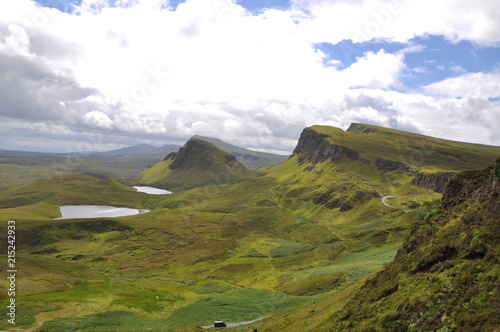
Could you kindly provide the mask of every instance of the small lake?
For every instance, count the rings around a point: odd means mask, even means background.
[[[172,192],[165,190],[157,188],[144,186],[135,186],[132,188],[134,188],[139,192],[140,192],[153,195],[160,195],[171,194]]]
[[[149,212],[149,210],[143,210],[120,207],[109,206],[87,205],[73,205],[71,206],[61,206],[60,210],[62,217],[54,219],[63,219],[86,218],[110,218],[127,216],[134,215],[142,213]]]

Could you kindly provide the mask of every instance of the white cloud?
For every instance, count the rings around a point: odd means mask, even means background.
[[[469,73],[456,77],[446,79],[442,81],[431,84],[424,87],[425,91],[430,94],[452,97],[470,97],[486,99],[491,98],[496,98],[500,97],[500,72],[498,71],[487,73]]]
[[[399,78],[401,72],[405,67],[404,58],[403,54],[389,54],[382,50],[377,53],[367,52],[364,57],[358,58],[356,62],[348,68],[342,71],[342,77],[345,82],[348,82],[348,87],[353,87],[360,86],[374,88],[379,88],[402,87]]]
[[[423,0],[417,2],[410,0],[385,1],[381,0],[360,0],[356,1],[340,0],[331,1],[327,0],[294,0],[295,7],[307,10],[310,14],[311,19],[304,23],[317,42],[328,42],[335,43],[345,38],[361,41],[384,38],[396,41],[405,42],[417,36],[434,35],[444,35],[449,41],[469,40],[481,45],[498,45],[500,40],[500,6],[497,0],[486,0],[478,2],[471,2],[467,0],[443,0],[439,1]]]
[[[450,71],[451,70],[456,73],[464,73],[465,71],[466,70],[462,67],[458,65],[457,65],[450,67]]]
[[[498,107],[486,99],[498,96],[498,72],[467,74],[425,87],[422,95],[396,93],[389,90],[403,88],[399,78],[406,68],[405,54],[422,50],[420,45],[414,45],[394,55],[385,51],[358,53],[355,63],[342,70],[314,47],[317,42],[336,42],[346,39],[363,40],[372,39],[402,41],[429,34],[441,34],[453,41],[468,39],[480,45],[496,45],[500,39],[499,6],[496,1],[469,2],[462,0],[385,2],[377,0],[337,1],[294,1],[291,10],[268,10],[255,16],[231,0],[189,0],[178,5],[176,11],[167,9],[167,0],[123,0],[111,8],[105,0],[85,0],[74,15],[39,7],[29,0],[0,1],[0,46],[1,62],[0,94],[3,98],[0,117],[66,126],[71,131],[98,128],[107,132],[109,137],[127,136],[182,140],[196,134],[218,137],[241,145],[291,151],[303,126],[320,123],[347,127],[351,121],[362,121],[448,137],[453,137],[452,129],[466,123],[473,133],[483,122],[472,122],[465,116],[472,104],[459,104],[447,97],[467,96],[469,102],[485,100],[482,113],[485,118],[492,119]],[[28,101],[9,97],[13,91],[27,91]],[[479,138],[486,143],[500,143],[486,135]],[[454,106],[461,110],[460,117],[452,111]],[[448,130],[440,132],[438,126],[447,126]],[[423,68],[412,68],[418,73]]]
[[[86,124],[98,128],[104,128],[108,129],[113,127],[113,122],[105,113],[98,111],[93,111],[89,112],[84,115],[83,118]]]

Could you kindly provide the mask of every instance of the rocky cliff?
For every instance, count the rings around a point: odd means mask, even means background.
[[[494,167],[486,169],[459,173],[452,177],[445,190],[440,207],[436,211],[429,213],[414,226],[407,241],[399,251],[394,261],[389,264],[359,290],[350,303],[333,315],[324,326],[325,331],[461,331],[497,331],[500,324],[500,309],[498,298],[500,287],[500,174],[496,174]]]
[[[366,163],[370,163],[367,159],[360,158],[359,153],[348,147],[339,145],[332,144],[326,139],[330,136],[319,133],[310,128],[305,128],[301,134],[297,145],[293,152],[292,156],[295,155],[300,154],[299,163],[310,162],[316,164],[327,160],[336,161],[340,160],[342,156],[346,156],[349,159],[354,161],[357,160]]]
[[[438,172],[434,173],[417,173],[414,178],[410,182],[410,184],[419,187],[433,190],[439,193],[443,193],[449,180],[456,173],[450,172]]]

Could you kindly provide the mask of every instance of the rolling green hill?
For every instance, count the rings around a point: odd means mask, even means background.
[[[256,177],[256,175],[238,162],[234,156],[221,150],[211,143],[196,139],[191,139],[177,152],[169,154],[162,162],[152,165],[135,177],[135,180],[141,183],[153,185],[170,190],[174,191],[208,185],[217,185],[235,182]]]
[[[447,141],[379,127],[356,124],[347,131],[317,125],[305,129],[292,156],[283,163],[258,169],[258,177],[235,161],[233,156],[206,142],[192,139],[176,153],[143,171],[133,182],[86,174],[43,179],[0,194],[0,216],[17,221],[19,273],[18,278],[18,328],[45,331],[77,330],[86,331],[194,331],[217,320],[242,321],[273,314],[271,318],[246,326],[229,329],[235,331],[311,331],[346,328],[355,320],[346,319],[351,308],[359,308],[365,296],[371,300],[365,304],[372,311],[383,310],[382,314],[368,317],[368,309],[353,313],[360,330],[373,323],[380,331],[398,313],[391,302],[381,302],[401,295],[389,281],[404,277],[397,283],[402,290],[418,274],[432,275],[425,269],[418,272],[418,265],[428,257],[429,269],[440,262],[438,279],[444,279],[445,270],[439,245],[453,246],[458,239],[464,242],[463,253],[457,246],[457,267],[480,261],[466,258],[475,230],[462,223],[461,216],[483,211],[481,189],[472,201],[462,188],[470,188],[467,179],[477,174],[469,170],[466,176],[455,174],[466,169],[488,167],[500,153],[500,148]],[[82,203],[124,206],[151,209],[149,213],[120,218],[55,220],[58,205],[78,202],[79,197]],[[174,191],[172,195],[156,196],[135,192],[131,184],[154,184]],[[496,250],[480,230],[477,253],[484,242],[487,248],[482,265],[494,268],[490,250]],[[451,177],[457,196],[445,194],[445,202],[455,202],[436,213],[444,188]],[[427,282],[421,284],[422,302],[406,311],[422,309],[426,295],[436,289]],[[0,305],[7,303],[7,280],[0,281]],[[398,267],[392,272],[376,272],[393,264]],[[454,329],[450,319],[450,325],[420,325]],[[411,242],[414,254],[403,254]],[[368,285],[377,277],[382,287]],[[445,309],[450,317],[464,314]],[[488,280],[484,290],[493,292]],[[489,221],[483,232],[495,226]],[[0,329],[13,328],[1,322]],[[401,318],[413,324],[412,318]],[[485,182],[493,180],[481,175]]]

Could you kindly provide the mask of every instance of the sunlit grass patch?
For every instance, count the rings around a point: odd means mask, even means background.
[[[295,254],[312,250],[313,248],[312,246],[306,243],[296,242],[287,241],[279,239],[274,239],[269,241],[279,244],[275,248],[270,249],[269,253],[272,258],[276,258],[283,257]]]
[[[228,322],[249,320],[269,314],[282,309],[303,303],[305,301],[299,297],[288,296],[282,293],[262,290],[246,289],[243,289],[221,294],[217,294],[210,296],[204,298],[191,305],[176,310],[168,320],[169,325],[176,326],[194,324],[209,324],[216,320],[223,320]]]

